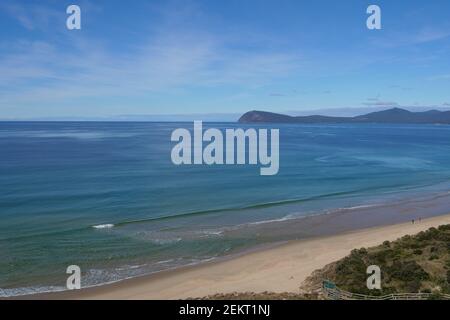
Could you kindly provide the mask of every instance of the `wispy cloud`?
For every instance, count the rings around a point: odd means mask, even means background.
[[[379,95],[376,97],[367,98],[367,101],[362,103],[362,104],[367,106],[382,107],[393,107],[398,106],[400,105],[396,102],[390,101],[384,101],[380,99],[380,95]]]
[[[40,100],[57,101],[62,99],[98,96],[129,96],[169,90],[184,87],[210,87],[226,84],[245,87],[265,84],[298,71],[302,62],[299,53],[265,49],[262,42],[260,49],[251,51],[240,49],[247,39],[234,36],[222,36],[182,25],[173,24],[168,28],[160,28],[139,45],[119,54],[111,52],[101,41],[89,40],[74,37],[64,46],[55,46],[51,42],[37,41],[22,41],[7,53],[1,55],[0,66],[0,91],[2,95],[0,103],[5,104]],[[51,19],[54,13],[48,9],[40,15],[22,15],[19,6],[13,6],[9,11],[14,17],[23,22],[23,26],[32,29],[36,27],[35,21],[37,16],[41,19]]]
[[[363,103],[364,105],[369,106],[381,106],[390,107],[396,106],[400,105],[396,102],[386,101],[377,101],[375,102],[367,102]]]
[[[19,3],[13,2],[6,2],[0,4],[0,8],[6,12],[14,19],[24,28],[31,31],[38,29],[46,28],[49,26],[50,22],[55,20],[64,21],[64,11],[58,11],[47,6],[43,5],[39,3],[30,3],[25,7]]]
[[[446,38],[450,37],[450,30],[446,29],[441,29],[429,28],[430,27],[422,29],[420,31],[413,35],[410,39],[415,43],[426,43],[434,41],[446,39]]]
[[[450,80],[450,74],[439,74],[441,75],[436,75],[428,77],[427,80],[433,81],[438,80]]]
[[[414,88],[408,87],[406,87],[398,85],[391,85],[390,88],[395,89],[401,90],[404,91],[410,91]]]
[[[386,35],[383,39],[377,38],[372,38],[372,44],[383,47],[393,48],[401,46],[418,45],[443,40],[450,37],[450,27],[446,26],[438,27],[429,27],[427,26],[420,29],[411,31],[407,33],[403,32],[393,32]]]

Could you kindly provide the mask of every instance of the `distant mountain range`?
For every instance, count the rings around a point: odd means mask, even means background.
[[[238,122],[241,123],[399,123],[422,124],[450,124],[450,111],[444,111],[434,110],[419,112],[413,112],[399,108],[390,109],[353,117],[338,117],[317,115],[305,116],[293,116],[261,111],[250,111],[241,116]]]

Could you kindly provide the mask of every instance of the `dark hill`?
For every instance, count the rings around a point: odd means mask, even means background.
[[[393,108],[387,110],[376,112],[354,117],[333,117],[317,115],[305,116],[293,116],[261,111],[250,111],[241,116],[239,120],[240,123],[400,123],[423,124],[450,124],[450,111],[444,111],[432,110],[424,112],[413,112],[399,108]]]

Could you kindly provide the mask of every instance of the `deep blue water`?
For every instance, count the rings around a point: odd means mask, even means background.
[[[171,131],[180,127],[193,128],[191,123],[19,122],[2,122],[0,129],[0,296],[55,289],[65,286],[65,268],[74,263],[82,268],[84,285],[98,284],[205,260],[256,245],[269,240],[245,233],[227,237],[223,235],[224,231],[259,222],[306,216],[335,209],[365,205],[382,201],[395,201],[422,191],[435,192],[446,190],[450,177],[450,126],[420,125],[380,125],[370,124],[348,125],[273,125],[280,130],[280,170],[277,176],[260,176],[258,166],[174,166],[169,155],[174,144],[170,140]],[[221,128],[256,127],[227,123],[211,123],[203,126]],[[115,225],[108,228],[97,228],[102,225]]]

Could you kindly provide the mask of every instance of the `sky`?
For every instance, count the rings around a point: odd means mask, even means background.
[[[164,1],[74,0],[0,0],[0,119],[19,119],[53,117],[108,117],[132,115],[241,114],[250,110],[262,110],[276,112],[312,112],[326,109],[344,110],[351,108],[368,110],[393,107],[450,108],[450,0],[423,1],[307,0],[203,0]],[[81,30],[68,30],[66,26],[66,7],[76,3],[81,9]],[[373,4],[381,8],[381,30],[369,30],[366,25],[368,6]]]

